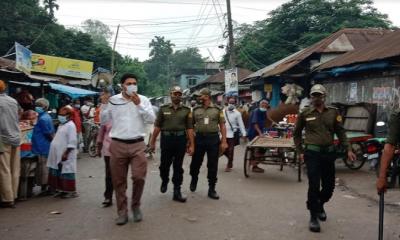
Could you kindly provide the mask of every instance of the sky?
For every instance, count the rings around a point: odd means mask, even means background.
[[[226,0],[221,0],[57,0],[60,7],[56,14],[59,23],[72,28],[79,28],[85,19],[97,19],[108,25],[115,35],[110,40],[110,47],[113,44],[118,24],[120,28],[116,46],[117,51],[123,55],[128,55],[143,61],[149,58],[149,42],[156,36],[163,36],[175,44],[174,50],[184,49],[188,47],[198,47],[203,57],[208,57],[210,61],[219,61],[225,52],[224,48],[218,47],[227,45],[227,39],[223,37],[225,29]],[[235,25],[245,23],[250,23],[267,18],[269,12],[289,0],[231,0],[232,10],[232,17]],[[382,13],[388,14],[389,18],[396,26],[400,26],[400,14],[395,10],[400,8],[400,0],[375,0],[374,6]]]

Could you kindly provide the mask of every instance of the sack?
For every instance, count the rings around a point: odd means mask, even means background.
[[[235,146],[240,145],[240,131],[235,131],[234,134],[234,142]]]

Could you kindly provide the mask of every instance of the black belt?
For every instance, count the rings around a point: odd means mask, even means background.
[[[162,134],[165,136],[185,136],[186,134],[187,133],[183,130],[179,130],[181,131],[162,131]]]
[[[218,132],[206,132],[202,133],[200,132],[196,132],[196,136],[218,136],[219,135]]]
[[[325,146],[310,144],[306,144],[305,149],[308,150],[314,151],[317,152],[321,152],[330,153],[335,151],[335,147],[332,145]]]
[[[144,138],[142,137],[135,139],[126,139],[112,138],[112,140],[113,140],[124,143],[128,144],[132,144],[144,141]]]

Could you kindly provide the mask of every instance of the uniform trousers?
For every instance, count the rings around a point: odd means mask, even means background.
[[[3,202],[14,202],[15,199],[17,199],[19,183],[20,173],[20,163],[21,165],[20,156],[20,147],[15,147],[4,143],[4,153],[0,155],[0,200]]]
[[[317,213],[321,210],[321,205],[329,201],[333,194],[335,186],[335,164],[336,154],[333,152],[317,152],[309,150],[306,150],[304,154],[304,158],[307,169],[308,183],[308,192],[307,207],[312,213]]]
[[[204,156],[207,152],[207,164],[208,172],[207,176],[210,187],[215,187],[217,180],[218,165],[219,153],[219,148],[220,140],[218,134],[212,135],[206,135],[196,134],[195,141],[195,149],[190,167],[190,174],[193,179],[198,179],[198,175],[203,161]]]

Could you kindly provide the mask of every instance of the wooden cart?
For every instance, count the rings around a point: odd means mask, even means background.
[[[259,137],[258,136],[251,141],[247,146],[245,151],[244,160],[244,173],[245,177],[249,177],[251,172],[251,167],[250,160],[256,160],[262,164],[271,165],[280,165],[280,171],[283,171],[283,166],[286,165],[290,166],[297,167],[298,173],[298,182],[301,182],[301,163],[300,159],[298,159],[293,140],[293,138],[274,138],[266,136]],[[255,156],[256,149],[263,149],[267,150],[263,156]]]

